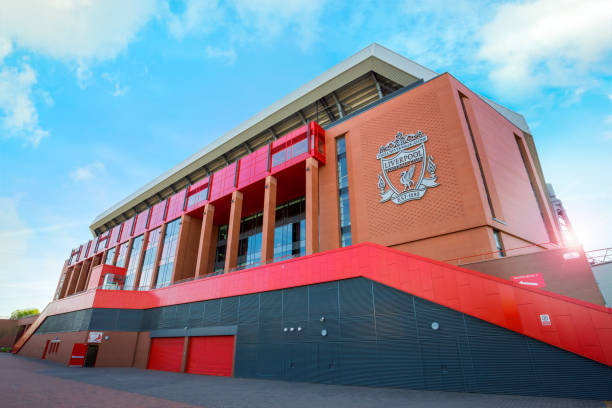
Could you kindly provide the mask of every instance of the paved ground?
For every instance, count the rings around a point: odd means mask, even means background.
[[[604,402],[596,401],[498,395],[475,394],[328,385],[203,376],[123,368],[69,368],[45,361],[29,359],[0,352],[0,406],[4,408],[23,407],[148,407],[181,408],[185,407],[230,408],[285,407],[294,408],[331,407],[338,408],[385,407],[451,407],[455,408],[496,407],[607,407]]]

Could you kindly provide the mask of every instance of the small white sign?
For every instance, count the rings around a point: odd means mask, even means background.
[[[551,320],[549,315],[547,314],[540,314],[540,318],[542,326],[551,326]]]
[[[101,343],[102,341],[103,336],[103,332],[90,332],[89,334],[88,343]]]

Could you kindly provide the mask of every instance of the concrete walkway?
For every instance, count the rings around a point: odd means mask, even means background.
[[[455,408],[492,407],[607,407],[602,401],[461,393],[329,385],[203,376],[124,368],[69,368],[49,362],[0,353],[0,404],[3,408],[24,407],[158,407],[177,408],[188,407],[227,408],[257,407],[275,408],[332,407],[337,408],[390,407],[451,407]]]

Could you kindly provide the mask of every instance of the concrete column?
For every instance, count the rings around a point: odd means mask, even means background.
[[[211,249],[213,239],[213,222],[215,209],[214,205],[207,203],[204,210],[202,223],[199,240],[198,252],[196,264],[196,278],[203,276],[210,272],[209,268]]]
[[[319,185],[318,162],[315,158],[311,157],[306,160],[306,218],[305,222],[306,226],[306,255],[316,253],[320,250],[319,249]]]
[[[277,182],[276,178],[270,175],[266,177],[265,184],[262,233],[261,263],[266,264],[272,261],[274,256],[274,242],[275,222],[276,204]]]
[[[155,288],[158,274],[158,271],[160,263],[163,250],[163,246],[167,225],[165,222],[161,227],[157,251],[156,258],[153,269],[151,279],[151,288]]]
[[[142,267],[146,250],[146,247],[148,243],[149,234],[149,230],[144,233],[143,241],[141,249],[139,256],[134,283],[134,290],[137,290],[139,288],[142,269]]]
[[[189,350],[190,337],[186,335],[184,339],[183,354],[182,353],[181,368],[181,373],[185,373],[186,369],[187,361]]]
[[[228,272],[237,266],[237,259],[239,243],[240,225],[242,212],[243,194],[237,190],[232,193],[230,216],[228,228],[228,233],[226,255],[224,272]]]

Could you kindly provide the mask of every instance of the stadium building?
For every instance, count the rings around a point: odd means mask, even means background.
[[[374,43],[257,114],[98,216],[90,227],[94,238],[69,252],[53,300],[17,342],[13,352],[73,366],[121,366],[213,375],[443,390],[612,399],[612,309],[607,309],[582,248],[566,248],[551,204],[531,132],[522,116],[470,90],[449,73],[439,74]]]

